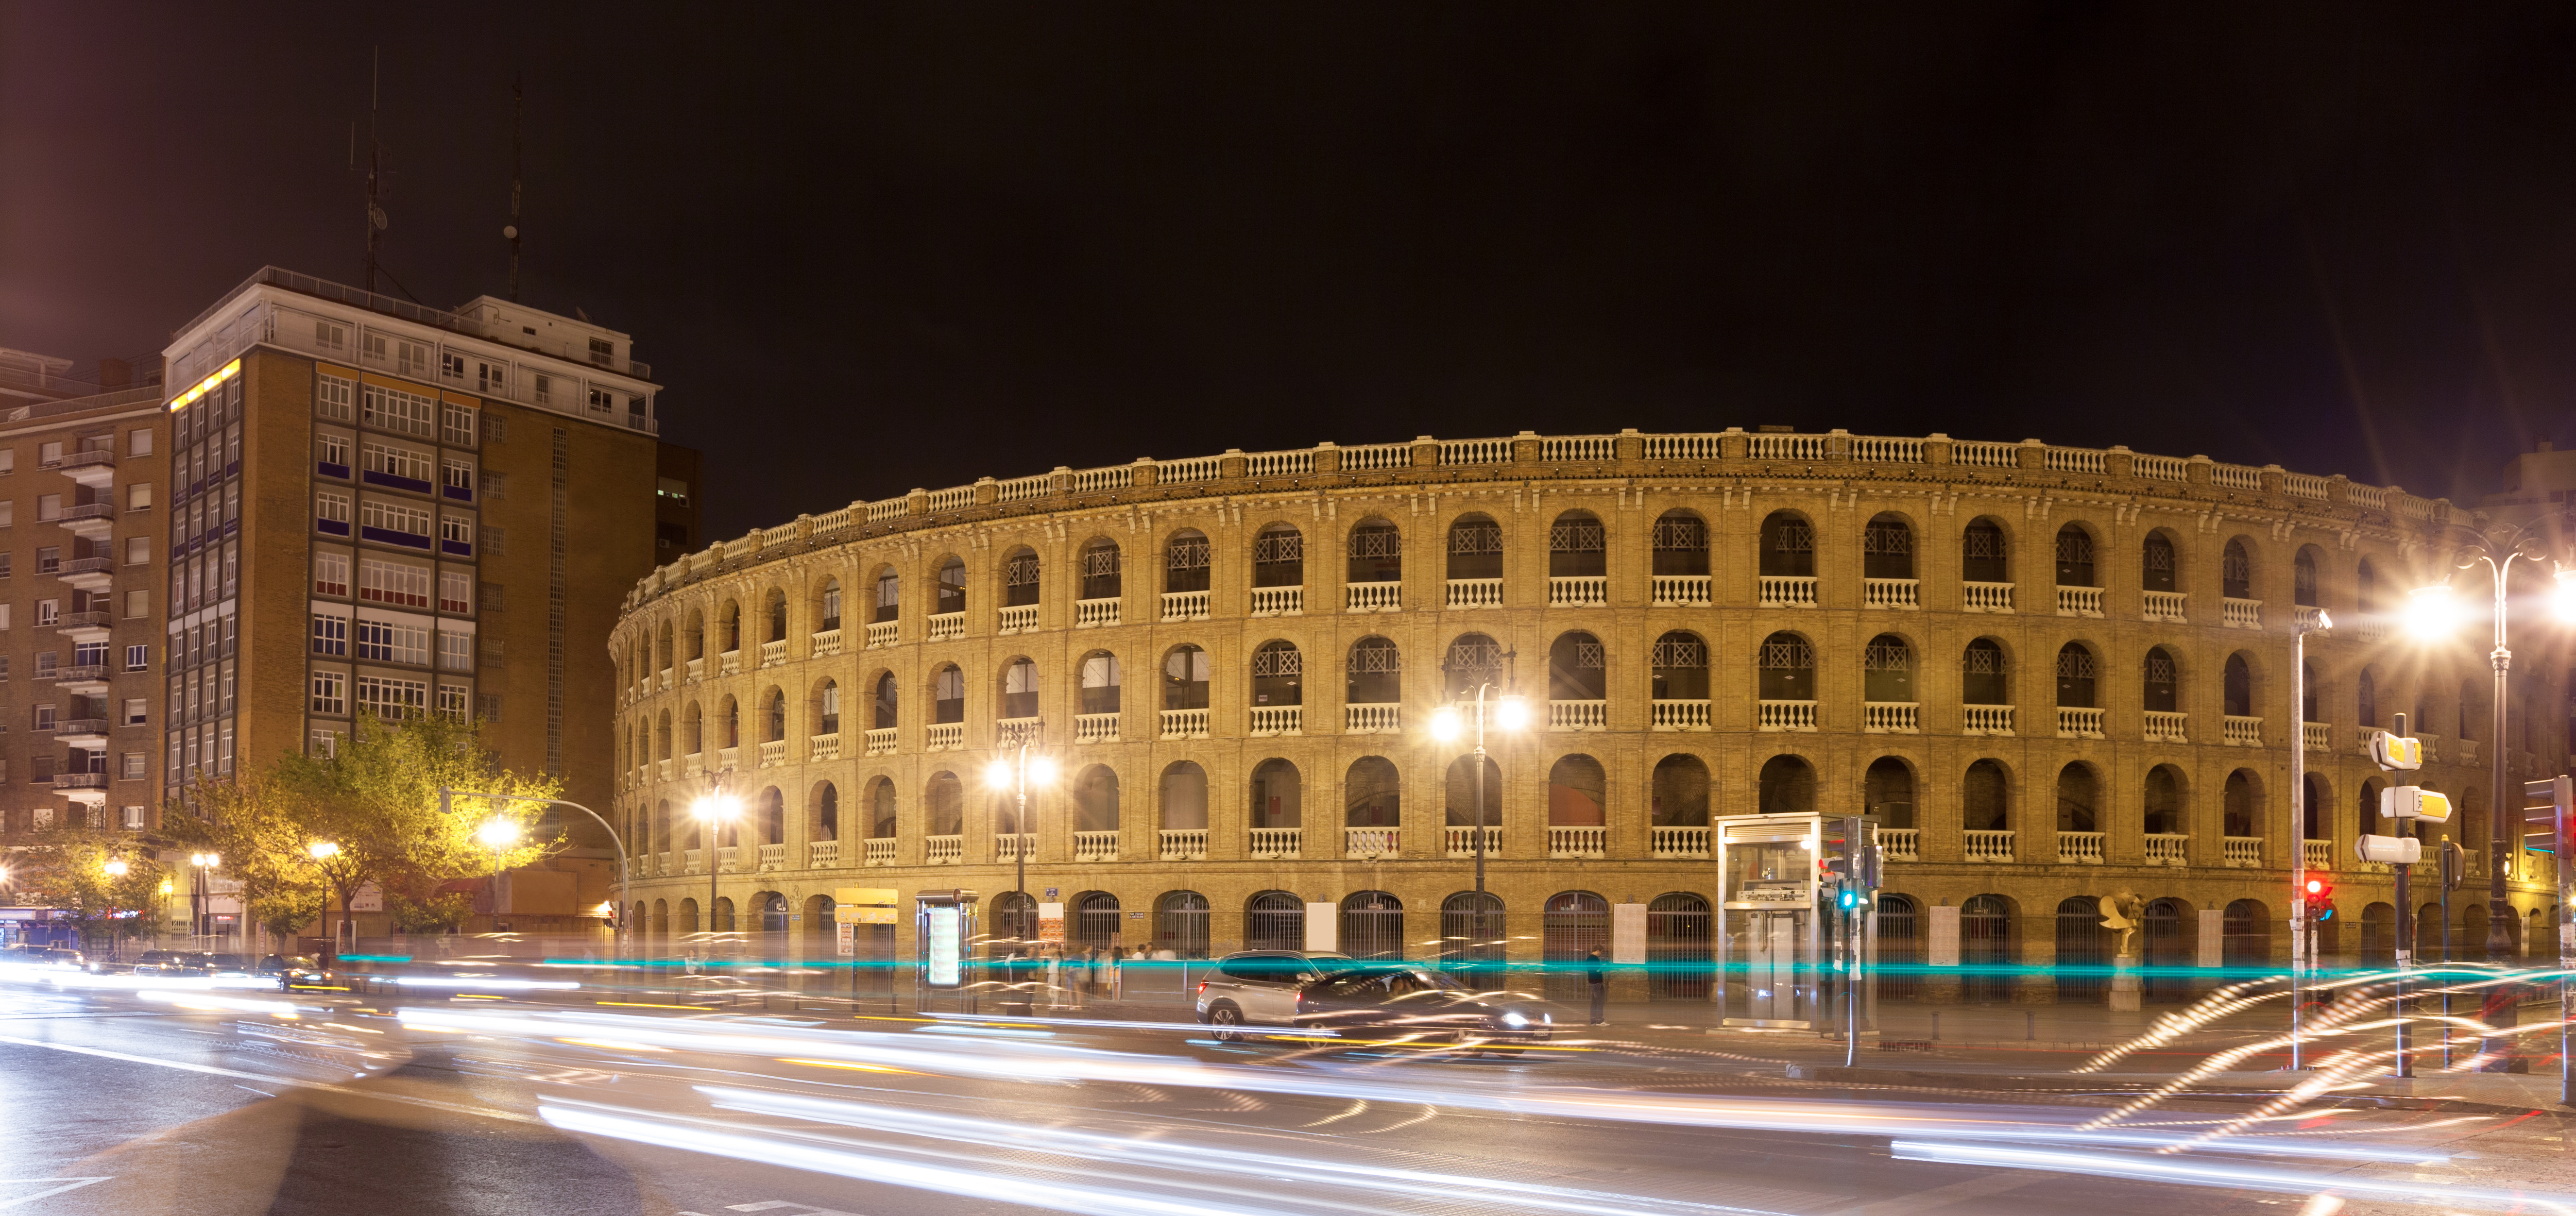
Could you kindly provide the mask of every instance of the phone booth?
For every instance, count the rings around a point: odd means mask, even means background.
[[[954,1011],[975,1013],[981,978],[974,974],[976,965],[978,895],[970,889],[923,891],[916,894],[916,1010],[931,1011],[945,997]]]
[[[1718,999],[1725,1025],[1815,1030],[1833,1036],[1874,1031],[1875,986],[1861,982],[1875,968],[1875,893],[1862,884],[1874,875],[1875,819],[1822,815],[1767,815],[1716,818],[1713,822],[1719,877],[1717,936],[1720,962]]]

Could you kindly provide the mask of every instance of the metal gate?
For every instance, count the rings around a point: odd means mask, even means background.
[[[1591,951],[1600,950],[1606,956],[1610,941],[1610,909],[1604,897],[1588,892],[1565,892],[1549,898],[1543,912],[1543,959],[1547,965],[1545,992],[1549,1001],[1588,1002],[1590,997],[1586,960]]]
[[[1963,999],[1972,1002],[2001,1002],[2009,999],[2011,983],[2009,968],[2013,960],[2011,918],[2008,905],[1999,895],[1980,895],[1967,900],[1960,909],[1960,944],[1963,979]]]
[[[1157,912],[1155,947],[1157,951],[1170,951],[1183,960],[1208,958],[1210,905],[1204,896],[1194,891],[1169,892],[1161,898]]]
[[[1393,895],[1380,891],[1367,891],[1353,894],[1342,901],[1340,911],[1340,943],[1342,952],[1355,958],[1372,959],[1401,959],[1404,954],[1404,914],[1401,902]]]
[[[1285,892],[1271,891],[1255,895],[1247,904],[1245,948],[1255,950],[1301,950],[1305,947],[1304,904],[1297,896]]]
[[[2192,982],[2185,969],[2193,965],[2196,952],[2191,934],[2187,934],[2185,910],[2177,900],[2161,898],[2148,903],[2142,918],[2143,960],[2146,970],[2142,992],[2145,1000],[2182,1002],[2191,999]]]
[[[1650,902],[1646,915],[1646,938],[1650,999],[1708,999],[1713,955],[1713,918],[1708,900],[1694,893],[1667,893]]]
[[[2394,943],[2393,907],[2385,903],[2373,903],[2366,906],[2362,914],[2360,940],[2361,963],[2366,967],[2384,967],[2393,964]]]
[[[2269,923],[2262,904],[2252,900],[2238,900],[2229,904],[2222,917],[2222,963],[2229,968],[2261,968],[2270,966],[2272,939]]]
[[[1445,899],[1441,912],[1441,960],[1444,967],[1460,969],[1460,980],[1479,990],[1499,989],[1504,981],[1505,912],[1503,901],[1489,893],[1460,892]]]
[[[1116,945],[1121,925],[1120,906],[1115,894],[1095,891],[1078,896],[1074,910],[1074,924],[1069,927],[1069,945],[1084,949],[1106,949]]]
[[[2103,928],[2099,902],[2095,898],[2077,896],[2062,900],[2056,911],[2054,979],[2059,1003],[2093,1003],[2105,999],[2112,944],[2109,931]]]
[[[1920,996],[1921,984],[1920,967],[1924,958],[1923,924],[1917,904],[1909,897],[1898,894],[1883,894],[1878,898],[1876,930],[1880,968],[1877,974],[1877,993],[1883,999],[1914,999]]]

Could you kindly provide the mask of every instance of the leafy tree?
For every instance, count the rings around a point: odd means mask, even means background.
[[[440,933],[452,931],[472,914],[473,900],[467,894],[452,892],[433,892],[418,898],[400,890],[387,893],[389,911],[397,931],[407,934],[422,933]]]
[[[91,828],[65,828],[43,834],[37,842],[18,848],[16,866],[24,889],[73,919],[85,949],[96,949],[105,941],[148,934],[158,929],[163,899],[160,887],[169,874],[134,837]]]

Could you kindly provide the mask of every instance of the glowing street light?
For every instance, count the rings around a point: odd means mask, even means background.
[[[1033,785],[1042,787],[1053,785],[1059,773],[1055,761],[1045,754],[1031,755],[1025,740],[1018,746],[1015,759],[996,759],[987,766],[986,783],[995,790],[1010,790],[1015,794],[1015,834],[1018,838],[1014,846],[1016,906],[1025,907],[1027,902],[1025,873],[1031,835],[1027,809],[1029,788]]]
[[[2460,611],[2447,583],[2423,586],[2411,592],[2401,611],[2401,619],[2407,632],[2420,641],[2433,641],[2448,638],[2459,624]]]
[[[315,861],[326,861],[339,855],[342,849],[336,843],[325,841],[317,841],[308,846],[308,853]]]
[[[694,802],[693,811],[704,823],[704,857],[709,878],[709,894],[704,919],[712,959],[714,924],[714,906],[717,899],[718,868],[717,863],[717,827],[739,817],[742,807],[740,798],[727,790],[723,784],[726,774],[718,774],[711,789]]]
[[[189,862],[191,869],[192,937],[211,937],[205,907],[208,883],[208,871],[219,868],[221,863],[220,855],[212,852],[195,852],[190,855]]]
[[[1475,746],[1472,751],[1475,780],[1476,817],[1472,839],[1476,901],[1476,940],[1479,945],[1489,940],[1485,920],[1487,910],[1485,884],[1486,828],[1485,770],[1488,763],[1485,741],[1487,718],[1487,693],[1496,689],[1492,681],[1479,682],[1473,704]],[[1529,714],[1525,700],[1515,693],[1503,692],[1494,697],[1492,715],[1493,725],[1504,731],[1517,732],[1527,724]],[[1463,704],[1437,708],[1428,726],[1434,739],[1445,744],[1457,740],[1467,729]],[[1502,657],[1515,658],[1517,652],[1508,652]]]
[[[2553,614],[2561,623],[2576,624],[2576,570],[2559,570],[2554,576],[2554,586],[2550,597]]]
[[[503,850],[517,843],[521,835],[521,828],[516,822],[500,817],[496,817],[479,826],[476,831],[476,838],[487,847],[496,850]]]
[[[110,876],[120,878],[126,876],[130,869],[129,865],[123,858],[111,858],[103,864],[103,871]]]

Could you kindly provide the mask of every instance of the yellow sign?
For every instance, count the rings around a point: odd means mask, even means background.
[[[835,889],[835,899],[837,903],[892,907],[899,902],[897,889],[887,888],[843,887]]]
[[[868,906],[843,903],[835,907],[835,922],[842,925],[875,924],[895,925],[895,909],[891,907]]]

